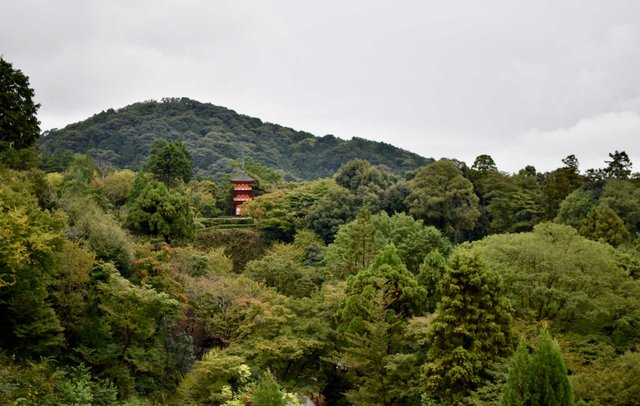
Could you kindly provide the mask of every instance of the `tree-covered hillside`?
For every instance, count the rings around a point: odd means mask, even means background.
[[[311,134],[264,122],[259,119],[238,114],[232,110],[184,98],[167,98],[160,102],[152,101],[137,103],[117,110],[109,109],[81,122],[69,125],[63,129],[47,131],[40,140],[43,152],[50,153],[69,151],[89,154],[98,164],[122,168],[137,169],[146,157],[154,140],[159,139],[182,142],[193,157],[194,176],[212,176],[233,172],[233,161],[243,157],[265,165],[283,170],[289,179],[314,179],[331,175],[343,164],[354,158],[366,159],[373,164],[381,166],[398,175],[433,161],[384,143],[355,138],[349,141],[342,140],[330,135],[316,137]]]

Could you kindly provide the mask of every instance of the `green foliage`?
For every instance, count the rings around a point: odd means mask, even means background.
[[[227,355],[221,351],[215,349],[208,352],[201,360],[196,363],[191,371],[182,382],[179,389],[184,405],[222,405],[234,398],[248,382],[251,375],[250,369],[241,357]]]
[[[461,171],[451,162],[446,160],[442,160],[420,168],[412,181],[412,192],[405,201],[414,217],[424,220],[425,224],[432,225],[438,228],[454,242],[462,241],[464,231],[473,229],[480,215],[478,208],[478,199],[473,190],[473,185],[463,176]]]
[[[567,226],[544,223],[537,226],[532,233],[524,233],[515,235],[491,236],[476,244],[482,251],[492,267],[500,271],[503,276],[509,295],[521,316],[538,320],[551,319],[560,326],[570,327],[575,330],[601,329],[616,324],[616,318],[632,316],[635,304],[620,313],[605,310],[611,309],[615,302],[631,294],[636,289],[635,284],[624,270],[617,265],[613,250],[605,244],[590,241],[579,236],[575,230]]]
[[[604,171],[607,177],[610,177],[618,179],[628,179],[631,173],[632,164],[626,152],[622,151],[620,152],[616,150],[614,153],[609,153],[609,157],[611,158],[611,161],[604,161],[608,164]]]
[[[81,333],[81,344],[78,350],[86,362],[98,370],[117,385],[121,397],[126,398],[136,391],[155,397],[166,396],[166,391],[172,391],[180,375],[184,370],[176,367],[175,359],[176,353],[167,350],[171,347],[167,341],[169,337],[167,330],[171,328],[172,321],[176,319],[179,306],[178,302],[165,293],[160,293],[149,287],[134,285],[122,277],[112,266],[104,265],[103,270],[106,280],[96,284],[96,304],[99,311]],[[189,349],[178,346],[177,350],[184,353]]]
[[[483,154],[476,157],[472,166],[471,169],[477,171],[481,173],[493,172],[497,172],[497,167],[494,160],[491,156],[486,154]]]
[[[385,166],[398,175],[425,164],[430,160],[381,142],[374,142],[355,137],[347,142],[333,136],[315,137],[311,134],[264,122],[258,119],[238,114],[232,110],[184,98],[136,103],[117,110],[110,109],[97,114],[82,122],[69,125],[63,129],[50,131],[41,141],[43,152],[50,153],[68,151],[90,153],[100,164],[105,163],[117,168],[139,168],[146,157],[154,140],[159,139],[182,143],[192,157],[195,177],[216,176],[234,173],[236,160],[243,156],[248,161],[283,170],[287,179],[314,179],[331,176],[342,165],[354,158],[366,159],[374,165]]]
[[[559,346],[551,337],[549,331],[543,328],[539,334],[535,351],[531,355],[522,341],[512,359],[501,405],[515,406],[526,405],[540,405],[569,406],[573,405],[573,392]]]
[[[337,331],[341,341],[335,361],[349,368],[349,376],[354,388],[346,393],[346,398],[355,404],[382,405],[409,404],[416,401],[418,397],[417,385],[412,378],[418,374],[420,356],[412,351],[416,348],[410,344],[409,338],[405,333],[407,321],[412,315],[421,314],[426,293],[418,284],[413,274],[409,272],[401,261],[394,247],[391,243],[379,253],[370,267],[357,273],[349,278],[345,292],[346,296],[336,314],[338,324]]]
[[[91,186],[108,199],[110,203],[116,206],[121,206],[125,204],[134,182],[135,174],[133,171],[127,169],[123,170],[116,170],[109,173],[102,177],[94,178]]]
[[[349,190],[355,196],[357,206],[361,207],[365,207],[371,211],[376,212],[382,207],[386,189],[394,183],[394,179],[387,173],[371,165],[368,161],[361,159],[356,159],[348,162],[341,167],[335,175],[335,179],[337,184]]]
[[[572,381],[576,398],[581,398],[589,402],[588,404],[594,406],[602,406],[606,405],[619,406],[635,404],[640,397],[640,384],[637,379],[640,373],[640,353],[636,351],[629,351],[612,358],[606,357],[600,359],[588,366],[586,370],[572,376]]]
[[[633,235],[637,234],[640,230],[640,189],[630,181],[615,179],[608,179],[600,197],[600,202],[612,209],[624,222],[625,227]]]
[[[612,209],[603,205],[598,206],[594,206],[588,213],[579,230],[580,234],[585,237],[597,241],[602,241],[610,244],[615,247],[619,245],[630,238],[630,233],[625,227],[623,222]]]
[[[354,198],[347,190],[339,186],[333,180],[320,180],[313,182],[307,182],[289,185],[286,189],[279,190],[263,195],[243,206],[249,215],[257,220],[258,226],[265,234],[269,240],[292,241],[297,229],[308,228],[320,235],[326,241],[331,241],[339,226],[351,220],[354,215]]]
[[[256,388],[251,402],[252,406],[285,406],[284,396],[271,372],[268,369],[261,378]]]
[[[23,74],[21,70],[13,68],[12,64],[0,57],[0,151],[7,149],[24,149],[34,144],[40,135],[39,121],[37,119],[37,111],[40,105],[33,102],[34,92],[30,87],[29,78]]]
[[[63,240],[61,232],[64,222],[64,215],[59,212],[51,212],[40,209],[37,199],[28,191],[32,186],[22,174],[0,169],[0,259],[0,322],[4,328],[0,337],[0,347],[15,351],[21,356],[44,355],[52,353],[62,345],[61,326],[58,318],[47,301],[49,288],[52,282],[55,253],[61,248]]]
[[[126,273],[130,271],[134,256],[129,235],[123,230],[114,218],[99,207],[91,198],[75,194],[68,194],[61,197],[60,204],[69,217],[69,222],[66,232],[69,238],[80,243],[93,251],[98,259],[114,263],[122,272]]]
[[[499,276],[490,269],[484,259],[476,252],[466,247],[460,247],[452,256],[448,262],[446,272],[441,282],[441,300],[438,306],[434,320],[429,329],[428,336],[431,343],[428,354],[428,360],[422,368],[426,397],[449,404],[456,403],[481,383],[486,370],[498,357],[508,352],[511,344],[511,307],[503,292],[503,286]]]
[[[151,145],[146,170],[153,174],[155,177],[167,185],[173,185],[178,180],[188,183],[192,176],[192,167],[191,156],[182,143],[178,142],[170,142],[160,139],[156,139]]]
[[[577,167],[577,161],[575,166],[572,161],[568,161],[570,166],[559,168],[551,172],[544,175],[544,179],[540,182],[541,197],[541,201],[544,211],[544,218],[549,221],[557,216],[560,204],[571,192],[575,190],[583,184],[585,180],[579,173]]]
[[[1,354],[0,359],[0,403],[8,405],[46,405],[87,406],[94,405],[105,406],[118,404],[116,398],[117,392],[111,383],[91,376],[89,369],[82,364],[75,366],[61,367],[51,360],[45,359],[38,362],[30,362],[19,364]]]
[[[150,180],[135,199],[129,202],[129,213],[125,223],[133,230],[146,234],[162,236],[167,241],[174,239],[188,239],[194,236],[195,229],[193,221],[193,215],[187,197],[176,191],[171,191],[162,183]]]
[[[380,248],[376,241],[376,229],[372,222],[370,212],[366,209],[362,209],[354,221],[346,225],[340,227],[333,244],[329,245],[326,256],[327,267],[330,274],[338,278],[343,279],[358,272],[359,271],[368,267]]]
[[[447,257],[451,251],[451,244],[442,234],[439,230],[431,226],[425,226],[422,220],[416,220],[412,217],[403,213],[399,213],[389,216],[385,212],[372,216],[372,221],[376,230],[376,240],[379,245],[394,244],[402,261],[412,273],[417,274],[420,266],[423,262],[425,257],[432,251],[437,250]]]
[[[272,246],[263,258],[248,263],[245,272],[246,275],[259,282],[265,283],[267,286],[274,287],[280,293],[289,296],[298,297],[309,296],[317,287],[314,281],[314,269],[302,265],[304,253],[293,245],[277,244]]]
[[[584,220],[591,209],[594,205],[596,200],[595,194],[592,191],[579,188],[570,193],[560,204],[558,214],[554,221],[571,226],[577,230],[580,228]]]
[[[197,236],[197,246],[205,250],[213,248],[223,248],[226,254],[232,260],[234,272],[239,273],[245,268],[246,264],[252,260],[258,259],[264,255],[267,247],[267,243],[260,233],[253,230],[240,229],[234,230],[214,230],[205,234]]]

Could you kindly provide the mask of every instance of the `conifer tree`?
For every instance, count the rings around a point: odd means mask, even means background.
[[[281,391],[277,382],[270,371],[271,370],[267,370],[262,377],[256,388],[252,401],[252,406],[283,406],[285,405],[283,393]]]
[[[535,406],[539,405],[554,406],[568,406],[573,405],[573,393],[559,345],[553,340],[548,330],[543,327],[538,337],[537,344],[534,354],[529,354],[525,344],[522,341],[512,359],[509,374],[504,388],[502,406]]]
[[[503,292],[502,282],[497,274],[491,271],[486,263],[477,252],[463,247],[456,252],[450,260],[441,283],[441,291],[442,297],[437,309],[435,318],[428,332],[428,336],[431,346],[427,356],[428,360],[422,367],[426,397],[447,404],[454,404],[458,402],[480,383],[486,370],[497,357],[507,352],[511,344],[511,307]]]

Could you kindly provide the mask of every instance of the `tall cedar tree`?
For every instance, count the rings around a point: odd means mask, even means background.
[[[481,382],[486,370],[496,358],[508,352],[511,345],[511,305],[503,294],[503,286],[499,275],[491,271],[482,257],[475,251],[462,247],[451,257],[441,284],[442,297],[428,335],[432,345],[428,353],[428,361],[422,368],[427,398],[453,405],[458,402]]]

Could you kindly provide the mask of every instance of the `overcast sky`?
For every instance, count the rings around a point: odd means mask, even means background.
[[[174,1],[89,0],[67,1],[3,0],[0,4],[0,55],[28,75],[40,106],[41,129],[60,128],[111,107],[118,108],[142,100],[183,96],[225,107],[271,122],[320,135],[331,134],[346,139],[356,136],[390,143],[428,157],[456,157],[471,165],[477,154],[491,154],[501,170],[513,172],[530,163],[543,172],[561,166],[561,159],[572,153],[578,157],[582,170],[604,166],[610,151],[625,150],[640,171],[640,0],[558,0],[378,1],[374,0]]]

